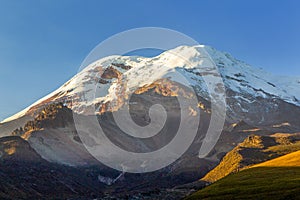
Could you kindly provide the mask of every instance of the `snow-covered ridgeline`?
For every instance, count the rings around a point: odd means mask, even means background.
[[[294,77],[281,77],[275,76],[262,70],[251,66],[234,58],[227,53],[221,52],[211,47],[202,45],[196,46],[181,46],[163,53],[155,57],[151,58],[132,56],[120,56],[116,55],[103,58],[89,65],[70,80],[55,91],[36,102],[22,111],[9,118],[5,119],[2,123],[14,120],[25,115],[31,107],[39,104],[48,99],[55,96],[51,101],[64,97],[72,99],[84,94],[84,101],[79,100],[72,105],[74,109],[79,108],[83,108],[97,103],[110,101],[115,99],[119,82],[115,78],[111,82],[104,84],[99,84],[96,79],[100,77],[98,67],[108,68],[113,63],[122,64],[133,67],[130,69],[125,69],[117,68],[123,75],[126,80],[128,90],[149,84],[160,78],[164,77],[171,72],[180,72],[195,88],[199,88],[199,95],[204,95],[207,93],[205,84],[201,76],[209,76],[213,78],[214,75],[213,70],[208,63],[207,52],[216,65],[224,81],[225,87],[239,94],[237,98],[242,99],[251,103],[252,100],[248,99],[249,96],[256,97],[258,96],[279,98],[287,102],[300,106],[300,78]],[[181,81],[174,79],[172,76],[173,81]]]

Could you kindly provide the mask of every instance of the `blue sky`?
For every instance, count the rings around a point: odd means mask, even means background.
[[[229,52],[235,57],[248,63],[279,75],[295,75],[300,76],[300,14],[299,10],[300,1],[254,0],[249,1],[233,0],[196,0],[192,1],[160,0],[143,1],[137,0],[82,1],[74,0],[44,0],[40,1],[0,0],[0,88],[1,92],[0,105],[0,120],[5,118],[24,108],[55,89],[74,75],[86,55],[100,42],[112,35],[133,28],[151,26],[168,28],[176,30],[188,35],[202,44],[210,45],[220,50]]]

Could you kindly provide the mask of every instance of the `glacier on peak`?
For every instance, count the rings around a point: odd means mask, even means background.
[[[200,96],[207,98],[209,93],[203,79],[204,76],[208,80],[220,75],[222,78],[226,89],[229,89],[239,94],[236,98],[242,99],[250,104],[254,99],[248,97],[278,98],[289,103],[300,106],[300,83],[298,78],[290,77],[277,77],[260,69],[256,68],[236,59],[227,53],[221,52],[209,46],[201,45],[195,46],[181,46],[164,52],[157,56],[150,58],[135,56],[126,56],[114,55],[102,58],[90,64],[59,88],[50,94],[39,100],[22,111],[0,122],[5,123],[26,115],[33,107],[43,103],[67,99],[71,100],[78,99],[70,106],[75,110],[79,110],[83,111],[86,107],[100,103],[104,103],[117,98],[116,93],[119,83],[116,77],[108,81],[104,79],[103,84],[98,84],[101,77],[100,71],[106,69],[114,64],[126,66],[130,66],[130,68],[114,67],[122,74],[122,78],[126,80],[127,90],[134,89],[153,83],[154,81],[162,78],[173,72],[177,72],[187,80]],[[179,76],[172,76],[172,81],[179,82],[181,81]],[[82,95],[85,97],[80,99]]]

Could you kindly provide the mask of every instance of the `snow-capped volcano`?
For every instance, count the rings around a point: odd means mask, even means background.
[[[196,99],[196,107],[188,107],[188,115],[193,116],[201,115],[201,120],[195,117],[194,121],[197,127],[186,131],[188,133],[197,129],[197,134],[192,144],[183,156],[167,169],[172,172],[177,169],[186,170],[193,169],[200,175],[206,172],[212,163],[217,163],[221,157],[250,134],[255,133],[268,135],[276,132],[289,133],[300,131],[300,125],[298,119],[300,112],[300,78],[278,77],[251,66],[209,46],[197,45],[199,46],[181,46],[151,58],[115,55],[103,58],[90,64],[58,89],[17,114],[1,122],[0,127],[1,136],[11,135],[13,131],[28,141],[34,150],[49,162],[78,166],[96,162],[78,139],[78,130],[74,121],[74,113],[88,126],[81,129],[90,131],[88,133],[98,133],[95,128],[98,124],[90,121],[92,115],[97,114],[98,121],[114,143],[131,152],[149,152],[159,149],[170,142],[180,125],[181,110],[177,100],[182,96],[186,99]],[[150,138],[132,139],[126,133],[111,115],[125,108],[130,108],[130,115],[134,122],[142,127],[149,125],[152,119],[150,109],[154,104],[161,104],[167,112],[168,117],[160,133]],[[210,126],[210,121],[214,121],[213,103],[223,99],[226,103],[224,110],[217,110],[217,116],[226,115],[225,123],[220,124],[217,144],[209,145],[214,147],[205,159],[199,158],[199,150],[205,142],[205,135]],[[56,103],[62,103],[58,107],[64,106],[58,112],[50,108],[50,114],[43,110],[47,106],[55,106]],[[20,130],[26,122],[29,128]],[[130,127],[133,132],[140,129]],[[35,130],[34,125],[35,123],[39,128]],[[124,117],[119,121],[125,121]],[[28,124],[28,120],[34,120]],[[199,164],[203,170],[199,170]],[[57,117],[54,113],[59,113]]]
[[[17,114],[0,122],[3,123],[8,122],[26,115],[32,115],[36,109],[50,103],[57,102],[64,102],[75,111],[82,113],[91,114],[90,106],[96,106],[101,107],[102,104],[115,101],[122,96],[131,91],[150,84],[163,78],[169,78],[175,82],[181,82],[182,77],[192,86],[197,94],[205,99],[209,99],[212,95],[207,86],[209,80],[220,75],[223,79],[226,90],[228,106],[228,110],[234,112],[238,110],[245,113],[249,111],[249,105],[257,103],[257,98],[268,99],[269,102],[279,99],[291,104],[298,106],[300,105],[300,79],[287,77],[277,77],[257,68],[254,68],[247,64],[234,58],[227,53],[220,52],[211,47],[202,45],[196,46],[181,46],[163,53],[153,58],[149,58],[134,56],[120,56],[116,55],[103,58],[89,65],[62,86],[53,92]],[[169,76],[170,73],[176,73],[180,76]]]

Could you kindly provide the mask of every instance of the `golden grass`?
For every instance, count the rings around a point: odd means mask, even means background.
[[[237,173],[231,174],[207,187],[197,192],[186,198],[187,200],[210,199],[256,199],[300,199],[300,150],[280,157],[255,165],[250,168]]]
[[[299,166],[300,168],[300,151],[296,151],[296,152],[291,153],[265,162],[252,166],[252,168],[255,167],[295,167]]]

